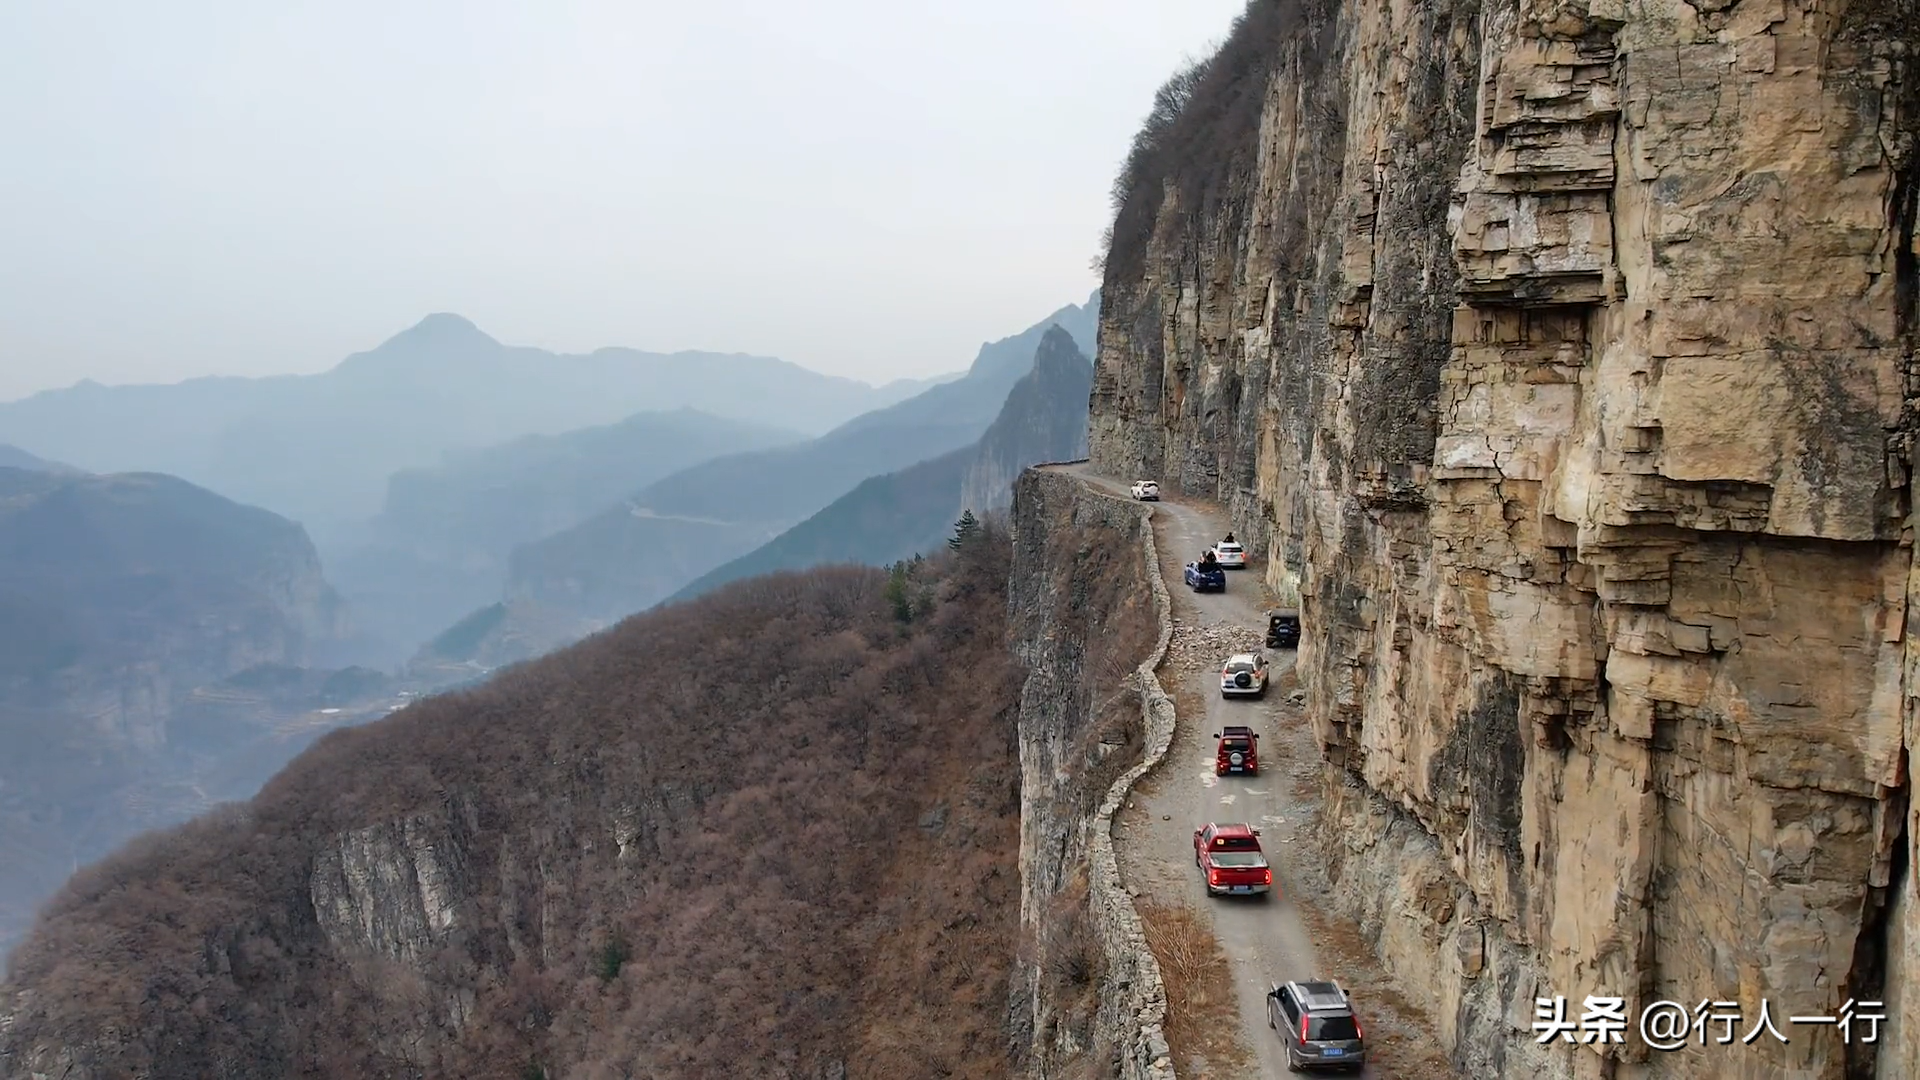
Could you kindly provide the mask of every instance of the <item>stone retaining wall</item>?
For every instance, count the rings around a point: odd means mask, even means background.
[[[1030,667],[1029,682],[1023,693],[1020,727],[1022,772],[1022,926],[1034,953],[1016,979],[1012,1016],[1016,1042],[1022,1039],[1023,1074],[1031,1080],[1057,1080],[1090,1054],[1112,1055],[1098,1075],[1130,1080],[1175,1080],[1164,1032],[1166,998],[1159,966],[1147,944],[1139,915],[1121,880],[1112,834],[1113,817],[1137,781],[1165,758],[1174,730],[1174,708],[1154,673],[1169,648],[1172,629],[1170,597],[1160,575],[1148,508],[1098,491],[1071,475],[1036,466],[1022,474],[1014,489],[1014,643]],[[1081,810],[1069,821],[1059,811],[1085,790],[1072,749],[1092,720],[1067,707],[1068,691],[1089,679],[1072,641],[1075,625],[1097,626],[1105,613],[1082,606],[1084,582],[1076,582],[1073,596],[1042,594],[1046,581],[1064,568],[1060,562],[1103,542],[1138,543],[1158,630],[1154,647],[1127,677],[1141,705],[1141,759],[1111,782],[1090,815]],[[1060,1003],[1048,1001],[1040,971],[1047,963],[1049,905],[1083,865],[1087,880],[1087,924],[1105,962],[1097,1012],[1083,1041],[1063,1017]]]
[[[1112,834],[1113,817],[1140,778],[1160,764],[1171,745],[1176,719],[1174,706],[1154,673],[1169,649],[1172,630],[1170,598],[1159,570],[1157,547],[1151,527],[1151,509],[1142,509],[1140,536],[1159,625],[1156,647],[1133,673],[1140,698],[1146,749],[1142,761],[1113,782],[1092,823],[1089,849],[1092,914],[1116,987],[1127,990],[1124,1000],[1113,1002],[1116,1041],[1125,1048],[1122,1076],[1128,1080],[1174,1080],[1175,1073],[1163,1031],[1166,1014],[1166,996],[1158,963],[1147,944],[1139,914],[1121,880]],[[1083,485],[1089,497],[1120,501]]]

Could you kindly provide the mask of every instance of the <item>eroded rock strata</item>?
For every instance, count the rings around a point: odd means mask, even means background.
[[[1256,5],[1210,69],[1193,74],[1142,138],[1107,258],[1089,450],[1103,472],[1150,475],[1230,503],[1236,528],[1265,549],[1270,583],[1299,593],[1307,627],[1299,664],[1326,761],[1340,893],[1408,989],[1430,999],[1455,1057],[1470,1075],[1832,1077],[1920,1075],[1920,938],[1908,773],[1920,662],[1905,623],[1916,588],[1909,518],[1915,297],[1916,4],[1771,0],[1331,0]],[[1749,1028],[1763,998],[1789,1040],[1648,1054],[1638,1038],[1603,1048],[1537,1044],[1530,1029],[1535,996],[1624,995],[1635,1009],[1656,999],[1741,1001]],[[1848,999],[1884,999],[1889,1021],[1875,1050],[1780,1017],[1833,1012]]]

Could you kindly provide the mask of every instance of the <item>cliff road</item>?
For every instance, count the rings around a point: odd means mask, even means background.
[[[1195,594],[1183,582],[1183,567],[1228,531],[1227,514],[1219,505],[1170,492],[1160,502],[1149,504],[1159,572],[1171,598],[1173,631],[1168,653],[1156,675],[1175,703],[1176,727],[1165,759],[1138,781],[1114,821],[1114,837],[1123,883],[1150,926],[1167,912],[1191,911],[1212,933],[1227,958],[1233,1003],[1219,1014],[1238,1030],[1209,1032],[1205,1039],[1173,1040],[1172,1063],[1179,1077],[1283,1077],[1289,1075],[1282,1042],[1266,1023],[1265,991],[1275,980],[1335,978],[1352,994],[1375,1056],[1361,1076],[1445,1078],[1456,1074],[1435,1051],[1430,1020],[1396,991],[1353,925],[1332,912],[1321,845],[1333,839],[1320,825],[1320,754],[1295,692],[1294,650],[1264,647],[1266,612],[1274,605],[1258,564],[1230,573],[1226,592]],[[1259,830],[1275,875],[1275,893],[1267,897],[1208,897],[1193,859],[1192,832],[1210,822],[1244,822]],[[1215,734],[1229,724],[1249,725],[1260,736],[1261,772],[1254,777],[1214,775]],[[1219,694],[1219,668],[1231,653],[1265,651],[1271,665],[1270,688],[1264,699],[1224,698]],[[1048,466],[1047,471],[1071,475],[1099,494],[1128,500],[1127,483],[1095,474],[1084,464]]]
[[[1420,3],[1252,4],[1216,55],[1166,84],[1123,169],[1103,274],[1088,446],[1091,470],[1226,507],[1191,539],[1175,502],[1152,512],[1171,568],[1227,526],[1260,558],[1219,597],[1191,597],[1173,580],[1167,695],[1202,693],[1227,643],[1204,638],[1208,620],[1242,619],[1259,583],[1299,598],[1304,634],[1280,700],[1229,711],[1261,718],[1274,777],[1201,789],[1201,715],[1181,708],[1166,759],[1115,814],[1119,889],[1155,889],[1139,859],[1190,872],[1183,816],[1281,817],[1266,833],[1286,894],[1266,908],[1203,902],[1234,965],[1235,990],[1309,961],[1348,984],[1384,1051],[1383,985],[1349,971],[1312,879],[1432,1024],[1434,1043],[1465,1076],[1557,1080],[1892,1080],[1920,1075],[1920,810],[1910,770],[1920,719],[1913,473],[1920,418],[1920,7],[1910,0],[1497,0]],[[1538,1039],[1534,1020],[1591,998],[1617,1005],[1636,1030],[1618,1042]],[[1681,1038],[1645,1038],[1638,1022],[1658,1006],[1706,1001],[1741,1020],[1731,1042],[1689,1017]],[[1315,859],[1289,845],[1293,768],[1318,771]],[[1169,974],[1165,1058],[1183,1079],[1188,1067]],[[1855,1005],[1885,1018],[1871,1042],[1840,1030]],[[1150,1019],[1133,1059],[1154,1067]],[[1258,945],[1237,936],[1243,915],[1259,921]]]

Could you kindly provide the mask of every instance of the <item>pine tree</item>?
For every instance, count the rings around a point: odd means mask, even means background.
[[[970,542],[979,534],[981,527],[979,521],[968,508],[955,524],[955,535],[948,542],[951,549],[958,550]]]
[[[895,618],[902,623],[913,621],[914,613],[912,599],[909,592],[909,567],[905,561],[888,565],[889,578],[885,591],[885,596],[892,608]]]

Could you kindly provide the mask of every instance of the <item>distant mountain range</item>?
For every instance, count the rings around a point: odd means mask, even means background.
[[[324,552],[364,538],[356,530],[379,511],[390,475],[405,468],[432,467],[446,451],[487,447],[523,435],[616,423],[638,412],[689,408],[754,425],[819,434],[861,414],[924,391],[937,380],[903,380],[881,387],[816,373],[773,358],[693,352],[664,355],[610,347],[584,356],[503,345],[457,315],[438,314],[321,374],[261,378],[209,377],[167,385],[102,386],[91,381],[0,405],[0,439],[93,471],[151,471],[168,473],[303,522]]]
[[[516,549],[511,556],[502,616],[491,636],[482,635],[473,647],[497,660],[518,657],[499,646],[500,635],[514,636],[529,656],[662,601],[722,565],[773,540],[869,480],[927,461],[929,469],[958,468],[963,476],[974,460],[965,456],[937,467],[933,460],[971,449],[998,417],[1015,386],[1033,369],[1037,352],[1050,327],[1059,327],[1069,344],[1091,353],[1098,316],[1097,292],[1086,304],[1065,306],[1019,334],[983,345],[964,377],[932,387],[911,398],[855,418],[823,436],[797,445],[723,456],[675,473],[643,488],[578,525]],[[960,491],[958,482],[938,488],[957,516]],[[420,662],[448,660],[430,648]],[[1084,429],[1085,393],[1078,403]],[[874,488],[865,497],[881,499]]]
[[[76,472],[71,466],[45,460],[17,447],[0,443],[0,468],[12,468],[42,472]]]
[[[557,435],[529,435],[489,448],[449,452],[437,466],[395,472],[367,543],[333,559],[328,576],[351,600],[359,623],[376,628],[400,656],[465,614],[500,597],[513,548],[573,527],[632,492],[675,472],[727,453],[803,443],[807,438],[799,432],[721,418],[690,409],[636,414],[615,424],[586,428]]]
[[[459,318],[439,315],[322,375],[109,388],[89,383],[0,406],[0,434],[34,450],[0,443],[0,860],[0,949],[59,880],[137,831],[174,822],[224,799],[243,798],[321,732],[383,714],[413,694],[468,683],[689,589],[768,569],[833,561],[885,561],[939,543],[964,504],[995,505],[1018,463],[1083,440],[1097,297],[984,347],[964,375],[874,388],[757,357],[603,351],[582,358],[504,347]],[[422,640],[419,662],[402,675],[349,666],[369,651],[397,657]],[[319,546],[298,513],[326,524],[334,547]]]
[[[955,520],[966,510],[981,515],[1010,507],[1012,485],[1020,470],[1037,462],[1075,459],[1085,454],[1092,365],[1068,332],[1056,326],[1045,332],[1026,375],[1013,386],[993,423],[974,445],[865,481],[812,516],[758,548],[707,573],[669,598],[686,600],[730,582],[768,572],[843,562],[886,564],[933,548],[951,534]]]

